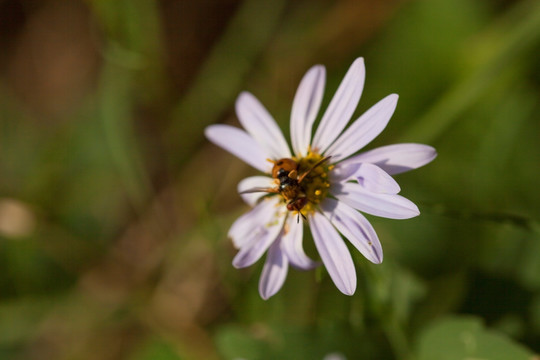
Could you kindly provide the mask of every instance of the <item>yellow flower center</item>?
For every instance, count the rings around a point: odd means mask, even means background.
[[[308,172],[309,172],[302,180],[299,185],[301,186],[307,199],[307,202],[300,211],[305,217],[305,215],[313,212],[318,204],[327,196],[330,185],[328,173],[334,168],[334,165],[328,164],[328,160],[322,163],[318,163],[325,157],[310,150],[305,157],[293,159],[298,163],[298,173],[299,177]]]

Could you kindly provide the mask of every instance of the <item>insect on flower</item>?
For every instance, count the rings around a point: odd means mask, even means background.
[[[290,265],[307,271],[320,264],[307,256],[302,247],[304,226],[299,220],[300,216],[305,219],[312,234],[316,249],[332,280],[341,292],[351,296],[356,290],[356,275],[355,268],[344,238],[373,263],[381,263],[383,259],[382,247],[374,229],[361,212],[393,219],[406,219],[420,215],[417,206],[398,193],[402,190],[392,176],[427,164],[436,157],[435,149],[426,145],[410,143],[385,146],[361,153],[357,153],[384,130],[396,108],[398,96],[393,93],[377,103],[347,127],[362,93],[365,76],[364,60],[358,57],[352,64],[322,117],[314,135],[312,129],[322,101],[326,75],[324,66],[318,65],[311,68],[302,79],[294,98],[290,120],[291,148],[272,116],[254,96],[246,92],[241,93],[236,102],[236,111],[243,130],[232,126],[219,124],[207,127],[204,134],[211,141],[265,174],[246,178],[238,186],[239,195],[253,208],[234,222],[228,233],[238,251],[232,263],[237,269],[250,266],[267,253],[259,284],[259,292],[263,300],[273,296],[283,285]]]
[[[260,192],[273,193],[280,193],[287,202],[286,206],[287,210],[297,212],[297,223],[301,215],[306,221],[307,219],[301,211],[310,200],[307,196],[302,183],[313,170],[331,158],[329,156],[320,160],[313,165],[306,171],[299,175],[298,170],[299,165],[295,160],[288,158],[284,158],[276,161],[270,160],[274,165],[272,169],[272,177],[277,180],[277,186],[273,188],[265,188],[257,187],[239,192],[243,194]]]

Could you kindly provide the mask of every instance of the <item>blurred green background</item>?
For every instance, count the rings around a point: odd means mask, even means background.
[[[348,0],[242,0],[113,0],[64,1],[1,0],[0,9],[0,359],[106,359],[151,360],[198,359],[408,359],[428,360],[481,359],[539,359],[540,339],[540,0]],[[352,249],[360,282],[356,294],[350,298],[337,291],[324,269],[309,273],[291,270],[282,291],[268,301],[261,300],[256,289],[263,262],[239,272],[230,265],[235,252],[226,235],[229,225],[247,209],[236,192],[236,183],[257,172],[204,139],[203,128],[218,121],[237,125],[233,103],[240,90],[249,90],[263,102],[287,133],[293,95],[304,72],[313,64],[326,64],[328,77],[325,99],[327,104],[349,66],[358,55],[366,59],[367,79],[358,114],[389,93],[400,94],[397,110],[387,129],[368,148],[406,141],[436,146],[439,156],[431,165],[397,177],[404,195],[419,205],[422,216],[404,222],[370,217],[383,243],[385,262],[374,266]],[[316,258],[312,244],[307,250]]]

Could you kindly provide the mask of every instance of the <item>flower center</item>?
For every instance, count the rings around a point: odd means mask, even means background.
[[[300,185],[307,200],[301,209],[297,209],[303,214],[312,213],[316,207],[328,194],[328,190],[330,186],[328,173],[332,170],[334,166],[325,161],[321,163],[324,157],[316,153],[309,151],[305,157],[301,158],[295,158],[295,160],[298,164],[298,175],[301,180],[299,184]],[[303,177],[302,179],[302,174],[307,174]]]

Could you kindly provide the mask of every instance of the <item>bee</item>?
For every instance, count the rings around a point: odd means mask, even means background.
[[[241,192],[240,194],[259,192],[263,192],[275,194],[281,194],[287,203],[286,206],[287,210],[292,211],[296,211],[306,220],[305,216],[301,213],[302,208],[307,204],[309,200],[305,193],[305,192],[302,182],[313,170],[328,160],[331,157],[329,156],[318,161],[309,169],[301,174],[298,175],[299,165],[295,160],[288,158],[283,158],[276,161],[271,161],[275,164],[272,169],[272,177],[277,180],[277,186],[273,188],[265,188],[259,187],[246,190]],[[296,220],[299,221],[299,216]]]

